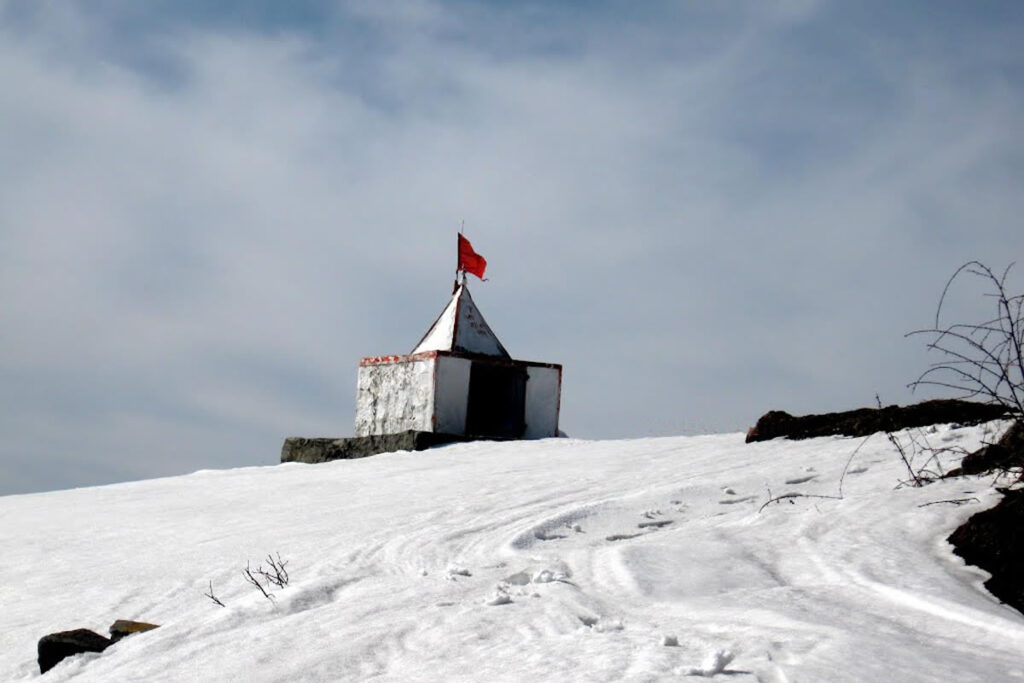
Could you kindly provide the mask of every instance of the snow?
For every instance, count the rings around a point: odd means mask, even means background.
[[[70,657],[45,675],[48,681],[166,680],[597,681],[695,680],[689,676],[732,681],[1003,681],[1024,679],[1024,617],[984,592],[985,573],[957,559],[944,539],[962,520],[999,499],[987,479],[961,479],[897,490],[902,464],[882,434],[872,438],[857,451],[842,482],[842,498],[790,497],[766,506],[769,492],[838,496],[840,478],[860,440],[836,438],[744,444],[742,434],[594,442],[565,439],[503,443],[481,442],[334,463],[235,469],[94,488],[0,498],[0,680],[37,679],[36,642],[47,633],[86,626],[101,633],[118,617],[162,624],[157,630],[130,636],[99,655]],[[292,580],[269,600],[242,579],[241,570],[280,552]],[[945,443],[975,448],[987,428],[943,428],[934,435]],[[963,505],[924,504],[956,498],[977,498]],[[203,596],[211,587],[225,608]]]

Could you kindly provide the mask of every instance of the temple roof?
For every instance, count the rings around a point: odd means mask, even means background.
[[[429,351],[446,351],[511,358],[509,354],[488,325],[474,302],[465,283],[459,284],[446,307],[412,352],[413,354]]]

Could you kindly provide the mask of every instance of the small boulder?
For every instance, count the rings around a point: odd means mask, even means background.
[[[111,642],[117,642],[123,638],[134,633],[142,632],[152,630],[159,627],[159,625],[143,622],[118,619],[108,628],[111,636]]]
[[[88,629],[76,629],[47,635],[38,641],[38,662],[41,674],[47,672],[66,657],[89,652],[101,653],[114,642]]]

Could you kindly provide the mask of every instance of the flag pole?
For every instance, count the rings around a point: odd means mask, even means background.
[[[459,243],[458,236],[461,236],[464,226],[464,220],[462,220],[458,233],[457,240],[457,264],[455,280],[453,286],[453,295],[458,290],[459,284],[459,276],[461,272],[464,280],[464,273],[461,268],[461,260],[459,256]]]

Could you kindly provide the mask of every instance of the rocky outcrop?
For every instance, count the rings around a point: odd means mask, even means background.
[[[1004,498],[994,507],[976,514],[950,535],[947,540],[953,545],[954,552],[967,562],[989,572],[992,576],[983,584],[991,593],[1005,603],[1024,613],[1024,537],[1020,530],[1024,527],[1024,490],[1003,490]]]
[[[318,438],[290,437],[286,438],[282,447],[281,462],[299,462],[312,464],[342,459],[355,459],[382,453],[398,451],[420,451],[437,446],[452,443],[473,440],[469,437],[431,432],[410,430],[398,433],[346,438]]]
[[[780,437],[800,439],[837,435],[848,436],[865,436],[881,431],[892,431],[935,424],[956,423],[963,425],[977,424],[1005,417],[1010,413],[1004,406],[949,399],[939,399],[906,406],[893,405],[880,408],[863,408],[851,411],[795,416],[782,411],[771,411],[763,415],[748,432],[746,442],[764,441]]]
[[[38,662],[41,673],[45,673],[67,657],[79,654],[91,652],[96,653],[102,652],[114,642],[88,629],[76,629],[47,635],[38,641]]]

